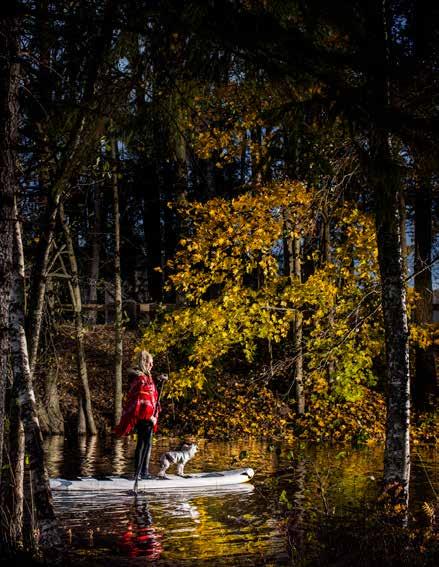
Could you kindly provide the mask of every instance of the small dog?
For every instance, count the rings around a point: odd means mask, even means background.
[[[177,464],[177,475],[186,478],[190,478],[190,475],[184,475],[184,467],[187,462],[194,457],[198,448],[196,444],[188,444],[184,443],[178,450],[169,451],[161,455],[160,460],[161,469],[158,474],[159,477],[166,478],[166,470],[173,464]]]

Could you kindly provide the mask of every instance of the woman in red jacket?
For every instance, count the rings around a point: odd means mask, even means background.
[[[135,453],[135,468],[136,474],[142,479],[152,478],[149,471],[149,463],[151,455],[153,434],[157,429],[157,422],[160,409],[157,389],[151,375],[153,364],[153,358],[148,351],[144,350],[138,353],[136,367],[127,371],[130,377],[130,387],[123,408],[121,420],[114,430],[116,435],[120,436],[129,435],[134,429],[138,435]],[[160,375],[158,379],[167,379],[167,375]]]

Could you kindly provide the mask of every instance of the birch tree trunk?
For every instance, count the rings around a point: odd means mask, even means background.
[[[377,237],[379,267],[381,279],[381,297],[384,321],[388,379],[387,384],[387,406],[386,439],[384,462],[384,481],[388,484],[396,483],[403,488],[403,496],[408,499],[408,485],[410,474],[410,384],[409,361],[409,338],[407,318],[406,291],[403,274],[404,274],[400,228],[399,203],[399,177],[396,167],[391,161],[391,157],[389,143],[385,132],[377,131],[371,141],[372,155],[370,181],[375,193],[375,217]]]
[[[8,545],[11,550],[17,550],[23,547],[24,477],[25,447],[25,439],[23,425],[20,416],[20,411],[16,402],[17,396],[16,388],[12,387],[10,398],[9,431],[9,435],[5,442],[5,453],[8,457],[8,468],[5,470],[1,485],[1,505],[3,512],[3,517],[8,519],[7,533]]]
[[[89,388],[87,368],[84,344],[84,331],[82,317],[82,303],[77,262],[72,239],[68,225],[65,218],[63,205],[61,202],[59,210],[60,221],[63,229],[67,252],[69,260],[71,278],[69,287],[74,311],[74,315],[75,335],[77,351],[77,366],[82,388],[82,403],[85,415],[88,432],[92,435],[97,435],[97,430],[94,419],[90,392]],[[78,431],[78,433],[84,433],[84,431]]]
[[[404,281],[406,281],[408,270],[407,262],[408,258],[407,232],[406,229],[407,218],[406,207],[406,201],[404,192],[401,186],[399,193],[399,204],[400,226],[401,250],[402,259],[403,275]]]
[[[18,100],[19,78],[18,49],[18,9],[17,2],[13,0],[8,7],[7,14],[2,16],[0,20],[0,50],[2,54],[0,58],[0,207],[0,481],[2,468],[5,413],[5,399],[8,371],[9,337],[9,313],[13,239],[13,199],[17,184],[17,178],[15,161],[18,136]]]
[[[115,298],[114,297],[115,311],[114,325],[115,329],[115,383],[114,406],[114,424],[119,423],[122,412],[122,371],[123,349],[123,329],[122,296],[121,271],[120,254],[120,222],[119,199],[117,160],[117,154],[116,141],[113,136],[111,143],[111,153],[113,165],[112,174],[113,203],[114,209],[114,276]]]
[[[24,476],[25,450],[25,437],[23,424],[20,414],[20,408],[16,401],[18,397],[18,382],[13,377],[13,386],[11,396],[9,447],[10,480],[6,504],[10,513],[10,543],[13,548],[18,549],[23,545],[23,532]],[[17,314],[13,310],[17,308],[14,302],[14,296],[22,303],[17,307],[22,314],[21,323],[24,329],[25,282],[24,257],[18,209],[14,198],[14,239],[13,251],[17,264],[13,273],[11,294],[10,317],[10,332],[11,352],[13,359],[13,374],[15,374],[15,362],[19,363],[20,352],[19,339],[20,330],[18,326],[14,329],[14,316],[16,321]]]
[[[15,252],[16,264],[14,268],[10,310],[10,335],[14,382],[21,419],[24,427],[26,448],[29,458],[29,474],[31,481],[34,507],[36,514],[38,533],[38,543],[47,561],[58,561],[62,553],[62,544],[54,511],[43,449],[43,440],[38,420],[29,362],[24,322],[24,259],[20,224],[18,220],[17,208],[15,206]]]

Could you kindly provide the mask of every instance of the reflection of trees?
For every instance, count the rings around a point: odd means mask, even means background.
[[[305,532],[306,526],[304,525],[305,507],[305,491],[306,469],[306,459],[302,457],[298,459],[295,469],[295,479],[296,489],[293,494],[291,502],[291,510],[288,519],[287,530],[289,550],[291,554],[292,564],[300,563],[301,552],[304,548],[305,538]]]
[[[359,449],[336,447],[329,448],[307,448],[306,453],[307,460],[310,464],[310,478],[308,482],[309,496],[319,507],[323,502],[319,491],[323,480],[325,485],[326,496],[329,508],[337,511],[346,506],[350,506],[355,503],[371,499],[377,496],[377,479],[381,476],[383,452],[382,447],[367,447]]]
[[[59,435],[50,435],[44,439],[44,448],[46,459],[46,464],[48,471],[50,477],[57,477],[62,476],[61,467],[64,463],[64,437]]]
[[[86,437],[81,435],[78,439],[79,446],[80,460],[80,474],[83,476],[93,476],[95,473],[96,456],[97,448],[97,436]]]
[[[178,548],[165,546],[166,559],[170,561],[189,560],[205,561],[211,559],[214,563],[216,558],[229,558],[231,565],[238,564],[243,555],[264,557],[273,542],[268,539],[273,531],[272,517],[254,509],[258,499],[252,486],[240,485],[234,487],[230,486],[224,489],[195,492],[186,495],[181,492],[163,503],[163,522],[166,518],[168,529],[167,536],[178,537]],[[179,532],[183,532],[188,535],[182,538]]]
[[[399,529],[407,527],[408,513],[406,502],[408,491],[400,491],[400,485],[388,486],[384,495],[376,499],[381,485],[377,481],[382,463],[381,455],[382,449],[365,449],[361,450],[334,448],[329,449],[308,447],[292,464],[294,471],[294,490],[282,491],[281,500],[287,507],[287,535],[292,565],[301,565],[306,557],[306,564],[333,564],[334,558],[347,557],[340,564],[358,565],[364,557],[371,566],[379,556],[400,558],[397,541],[401,541],[409,548],[409,532]],[[398,501],[400,493],[405,500]],[[391,564],[386,560],[382,564]]]
[[[126,450],[124,446],[124,439],[114,439],[112,446],[112,473],[117,476],[121,475],[125,472],[126,468],[126,458],[125,456]]]

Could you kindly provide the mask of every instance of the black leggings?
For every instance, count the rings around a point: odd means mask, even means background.
[[[138,436],[135,454],[135,473],[140,473],[141,476],[149,473],[149,463],[152,449],[153,427],[152,421],[148,420],[140,420],[136,426],[136,431]],[[140,472],[139,467],[140,461],[143,456],[143,462]]]

